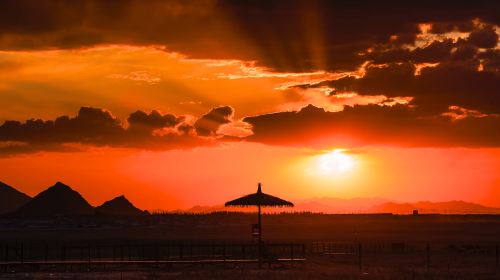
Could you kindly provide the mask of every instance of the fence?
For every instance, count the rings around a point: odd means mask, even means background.
[[[148,267],[169,268],[175,265],[211,265],[224,267],[228,265],[246,266],[255,266],[258,262],[258,243],[221,243],[186,241],[150,243],[124,242],[112,244],[97,243],[89,244],[66,243],[62,244],[35,242],[0,243],[0,272],[13,271],[55,269],[86,270],[141,269]],[[292,266],[297,263],[304,263],[306,256],[309,261],[319,258],[324,262],[334,265],[346,265],[361,270],[384,267],[395,267],[414,268],[420,270],[474,268],[482,270],[491,269],[500,270],[499,253],[499,246],[495,244],[483,244],[457,243],[453,244],[404,242],[366,243],[322,241],[304,243],[263,243],[263,262],[268,265],[281,264]]]
[[[405,267],[422,268],[429,270],[434,268],[439,269],[446,269],[466,267],[470,268],[473,267],[480,269],[494,268],[500,270],[499,244],[470,244],[472,243],[454,244],[408,243],[402,242],[380,243],[362,243],[319,241],[310,243],[308,252],[312,256],[323,256],[329,257],[332,262],[356,265],[361,270],[367,266],[376,267],[398,266]]]
[[[0,265],[1,271],[18,270],[67,269],[83,269],[87,270],[112,269],[118,267],[138,268],[142,266],[161,265],[169,267],[173,265],[193,265],[197,264],[204,265],[254,264],[258,263],[258,243],[210,243],[178,242],[146,244],[129,243],[113,244],[65,244],[31,243],[18,242],[12,243],[0,244]],[[306,248],[304,244],[288,243],[263,243],[262,261],[270,266],[277,263],[288,263],[292,266],[296,263],[305,261]]]

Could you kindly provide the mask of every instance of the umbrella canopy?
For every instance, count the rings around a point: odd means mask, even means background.
[[[225,203],[225,206],[239,206],[243,207],[250,206],[257,206],[258,210],[258,230],[256,233],[258,237],[258,242],[259,269],[262,265],[262,234],[261,211],[261,207],[294,207],[293,203],[274,196],[269,195],[262,192],[260,183],[258,183],[258,189],[256,193],[244,196],[234,200]]]
[[[293,207],[294,205],[293,203],[271,195],[263,193],[261,189],[261,183],[258,184],[258,189],[256,193],[247,195],[231,201],[225,203],[225,206],[239,206],[243,207],[250,206],[254,206],[277,207]]]

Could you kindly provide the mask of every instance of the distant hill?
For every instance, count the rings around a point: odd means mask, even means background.
[[[294,212],[305,212],[328,213],[366,213],[366,209],[375,205],[387,202],[390,200],[378,198],[357,198],[345,199],[337,198],[324,197],[320,198],[314,198],[297,200],[293,201],[296,205],[292,208],[266,208],[265,213]],[[232,212],[252,212],[256,211],[256,207],[225,207],[224,205],[202,206],[198,205],[180,212],[197,213],[204,213],[225,211]]]
[[[381,198],[353,198],[347,199],[327,197],[319,197],[321,198],[316,198],[297,200],[295,202],[296,205],[293,209],[296,211],[307,211],[325,213],[333,213],[337,214],[348,213],[366,213],[369,208],[375,205],[386,203],[391,201],[390,200]]]
[[[371,207],[369,211],[375,213],[377,213],[411,214],[413,210],[417,210],[421,213],[432,213],[455,214],[500,214],[500,208],[487,207],[479,204],[462,201],[434,202],[422,201],[421,202],[411,203],[397,203],[391,202],[385,203]]]
[[[28,202],[32,198],[27,195],[0,181],[0,214],[10,213],[14,211]]]
[[[293,201],[296,207],[286,209],[278,208],[266,208],[265,213],[291,212],[309,212],[333,214],[366,213],[383,213],[406,214],[411,214],[413,210],[417,210],[421,213],[465,214],[500,214],[500,208],[487,207],[479,204],[460,201],[436,202],[431,202],[425,201],[413,203],[400,203],[380,198],[354,198],[350,199],[332,198],[313,198]],[[243,208],[237,207],[225,207],[221,205],[213,206],[196,206],[181,212],[196,213],[205,213],[221,211],[228,211],[247,212],[256,211],[254,207],[247,207]]]
[[[40,193],[27,203],[17,210],[14,214],[21,216],[28,216],[32,217],[61,215],[64,216],[74,216],[89,215],[93,214],[94,210],[93,208],[80,194],[61,182],[57,182],[57,183]]]
[[[148,213],[137,208],[126,198],[122,195],[104,203],[101,205],[95,208],[95,213],[100,215],[119,216],[136,216],[147,215]]]
[[[223,212],[252,212],[256,211],[256,207],[226,207],[223,205],[215,205],[209,206],[201,205],[197,205],[187,209],[173,211],[176,212],[197,213],[202,213]]]

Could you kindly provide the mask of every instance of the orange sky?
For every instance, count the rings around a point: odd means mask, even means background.
[[[381,20],[366,9],[352,19],[340,11],[351,8],[320,1],[285,7],[260,7],[261,3],[240,4],[212,1],[176,3],[124,1],[118,9],[90,1],[82,1],[81,13],[70,6],[52,7],[50,3],[38,6],[39,17],[34,17],[20,5],[9,7],[18,12],[18,18],[7,17],[0,29],[0,180],[32,196],[59,180],[80,191],[94,206],[123,193],[140,208],[173,210],[198,205],[217,205],[237,196],[254,191],[257,182],[262,182],[265,191],[291,200],[318,197],[376,197],[405,202],[463,200],[500,207],[500,113],[498,89],[499,24],[484,9],[462,19],[460,11],[439,7],[425,18],[400,18],[393,10]],[[60,125],[56,119],[66,115],[69,125]],[[40,119],[51,122],[25,123],[27,119]],[[328,12],[338,11],[337,17],[330,17]]]
[[[316,197],[337,197],[342,198],[365,197],[378,197],[401,201],[430,200],[434,201],[457,200],[466,200],[493,206],[499,206],[498,194],[500,155],[500,149],[461,149],[367,147],[344,152],[354,160],[354,168],[342,173],[322,173],[317,159],[325,152],[307,149],[279,147],[247,143],[234,143],[215,148],[200,148],[159,152],[140,151],[127,149],[97,148],[91,151],[75,153],[46,153],[0,159],[2,180],[17,187],[30,195],[35,195],[58,180],[65,182],[81,192],[94,205],[98,205],[112,197],[124,194],[140,207],[151,209],[182,209],[197,205],[217,205],[239,195],[254,191],[257,180],[263,182],[265,191],[284,196],[292,200]],[[30,176],[25,176],[26,172],[30,172]]]

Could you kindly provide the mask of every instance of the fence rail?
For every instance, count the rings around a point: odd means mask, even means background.
[[[94,244],[79,245],[75,244],[65,244],[29,243],[20,242],[13,244],[0,244],[0,271],[6,272],[13,268],[17,270],[22,269],[38,270],[44,267],[54,267],[85,266],[89,269],[109,265],[133,266],[156,265],[237,264],[249,264],[258,263],[258,244],[254,243],[199,243],[187,242],[160,244],[116,244],[112,245]],[[292,267],[295,262],[305,262],[306,249],[305,244],[287,243],[263,243],[262,261],[270,266],[276,263],[289,263]]]
[[[434,267],[447,266],[448,270],[452,264],[459,266],[475,266],[483,268],[489,267],[500,270],[500,247],[496,244],[458,243],[454,244],[409,243],[401,242],[371,243],[338,242],[330,241],[316,241],[309,244],[308,252],[312,256],[327,256],[338,262],[349,262],[357,265],[361,271],[365,265],[375,266],[385,262],[389,262],[398,263],[402,265],[416,267],[424,267],[428,270]]]
[[[100,243],[88,244],[68,243],[61,244],[37,242],[22,242],[0,243],[0,272],[29,270],[60,269],[79,267],[87,270],[120,268],[133,269],[144,267],[170,267],[174,265],[223,265],[251,266],[258,263],[258,243],[220,243],[189,241],[145,243],[126,242],[111,244]],[[286,264],[290,266],[317,258],[335,264],[347,265],[363,270],[370,267],[385,267],[389,266],[410,267],[426,270],[444,268],[476,267],[480,269],[493,269],[500,270],[499,249],[497,244],[456,243],[452,244],[437,243],[393,242],[366,243],[323,241],[315,241],[306,243],[266,242],[263,246],[262,259],[264,264]]]

